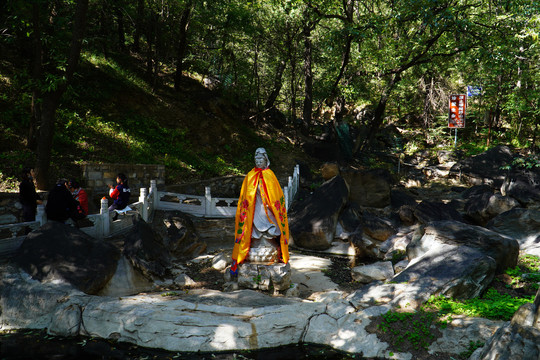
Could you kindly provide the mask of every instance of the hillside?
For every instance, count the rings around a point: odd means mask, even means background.
[[[114,58],[102,59],[83,57],[77,77],[57,113],[56,134],[54,140],[50,182],[59,177],[77,176],[78,164],[86,162],[166,164],[167,183],[174,184],[203,178],[246,173],[253,165],[253,152],[258,147],[265,147],[269,153],[273,168],[278,176],[289,176],[297,159],[312,165],[314,171],[318,169],[317,160],[310,159],[302,150],[294,129],[287,125],[278,131],[261,120],[259,127],[247,106],[236,100],[223,97],[220,91],[207,89],[199,78],[185,77],[180,91],[175,93],[166,76],[162,77],[162,82],[153,89],[144,81],[143,62],[133,57],[119,55]],[[2,129],[0,143],[3,191],[13,189],[15,178],[23,166],[34,163],[35,155],[26,148],[26,135],[30,114],[30,104],[26,94],[14,93],[12,85],[23,70],[15,61],[4,59],[0,64],[0,93],[7,94],[0,99],[0,110],[3,115],[0,125]]]

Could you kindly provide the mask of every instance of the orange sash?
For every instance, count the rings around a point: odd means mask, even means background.
[[[289,257],[288,249],[289,235],[289,229],[284,197],[283,192],[273,171],[268,168],[264,169],[254,168],[245,176],[242,186],[237,208],[235,219],[235,242],[233,250],[231,272],[236,274],[237,270],[237,265],[244,261],[250,249],[251,238],[257,189],[260,183],[261,197],[267,209],[271,210],[273,214],[278,221],[278,225],[281,231],[280,242],[280,260],[287,264]]]

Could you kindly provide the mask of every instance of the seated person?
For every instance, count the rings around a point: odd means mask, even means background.
[[[128,183],[127,177],[122,173],[118,173],[116,180],[117,184],[115,188],[109,183],[109,196],[114,200],[113,204],[109,207],[109,211],[120,210],[124,209],[129,203],[130,193],[130,189]],[[113,222],[117,217],[116,213],[113,218]]]
[[[73,198],[79,202],[81,207],[84,212],[84,215],[88,215],[89,211],[88,202],[88,197],[86,191],[83,189],[81,187],[77,180],[73,179],[71,179],[67,184],[67,186],[73,197]]]
[[[67,180],[61,179],[57,181],[55,186],[49,193],[45,209],[47,217],[47,219],[64,223],[76,212],[79,205],[79,202],[75,200],[70,192],[67,188]]]

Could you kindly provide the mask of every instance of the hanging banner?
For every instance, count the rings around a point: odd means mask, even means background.
[[[465,126],[466,99],[466,94],[461,94],[457,95],[450,95],[449,102],[449,111],[448,128],[464,128]]]

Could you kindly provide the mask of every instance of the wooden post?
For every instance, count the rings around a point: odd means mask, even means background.
[[[145,222],[148,222],[148,212],[147,205],[148,207],[147,193],[147,189],[145,188],[140,188],[140,191],[139,202],[142,202],[140,214],[142,218]]]
[[[204,203],[205,209],[205,217],[212,216],[213,210],[212,204],[211,189],[210,187],[205,187],[205,205]]]
[[[100,238],[104,238],[108,236],[110,232],[110,220],[108,208],[108,201],[105,197],[101,199],[101,203],[100,214],[102,226],[99,236]]]

